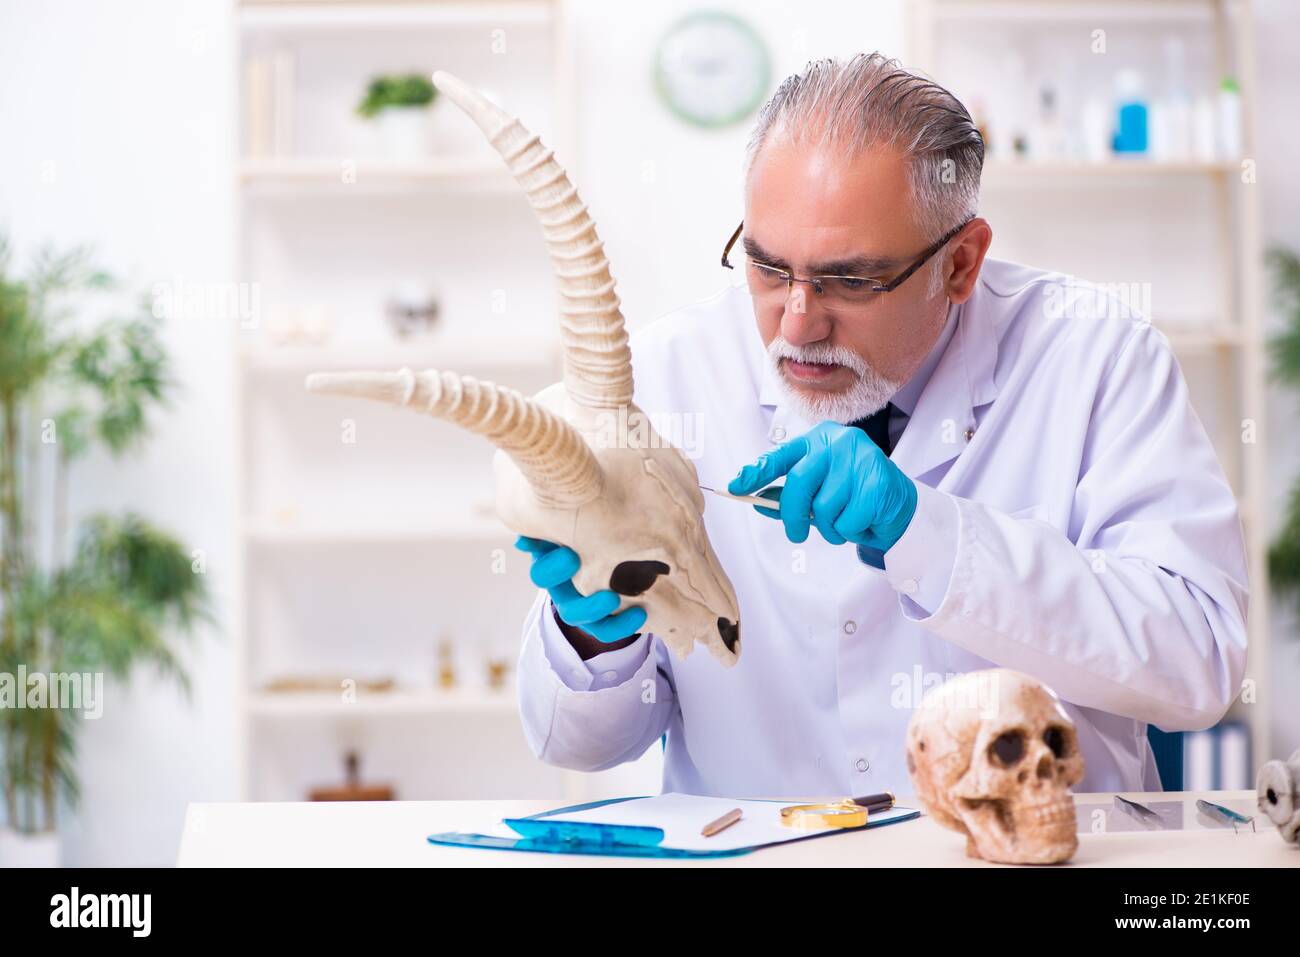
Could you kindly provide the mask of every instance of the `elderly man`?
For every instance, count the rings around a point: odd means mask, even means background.
[[[705,654],[674,661],[656,635],[639,632],[646,614],[609,591],[580,596],[571,581],[579,560],[571,549],[523,538],[541,594],[524,627],[519,690],[527,738],[541,759],[592,771],[634,759],[664,739],[665,789],[719,795],[857,794],[908,787],[903,733],[923,691],[956,673],[1002,665],[1034,676],[1055,690],[1075,723],[1087,770],[1083,790],[1160,789],[1146,728],[1199,729],[1218,721],[1236,695],[1245,665],[1247,584],[1241,527],[1234,498],[1196,414],[1165,336],[1098,288],[1054,273],[986,259],[993,230],[977,213],[984,144],[967,111],[948,91],[876,54],[812,64],[783,83],[760,114],[749,145],[743,220],[722,257],[746,282],[656,321],[632,338],[638,405],[652,415],[692,419],[700,482],[739,494],[785,484],[771,510],[712,499],[706,514],[708,533],[741,601],[745,653],[730,671]]]

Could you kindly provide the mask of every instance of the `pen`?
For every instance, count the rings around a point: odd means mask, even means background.
[[[701,831],[701,835],[707,837],[713,836],[730,826],[734,824],[742,818],[743,812],[741,808],[735,808],[713,821],[705,825]]]
[[[895,802],[894,793],[886,791],[875,794],[852,798],[852,803],[865,808],[869,811],[880,811],[892,808]]]

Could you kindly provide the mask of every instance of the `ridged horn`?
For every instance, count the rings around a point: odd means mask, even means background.
[[[543,504],[560,507],[575,507],[594,499],[602,489],[602,471],[593,453],[576,429],[561,417],[514,390],[447,371],[428,370],[417,373],[406,367],[396,372],[346,372],[310,374],[305,381],[309,392],[366,398],[418,411],[453,423],[487,438],[512,458]]]
[[[516,118],[500,109],[458,78],[440,70],[431,77],[436,86],[477,124],[525,192],[540,223],[561,291],[561,329],[565,348],[564,383],[571,401],[590,409],[616,409],[632,402],[633,375],[627,334],[618,296],[596,228],[576,190],[550,150]]]

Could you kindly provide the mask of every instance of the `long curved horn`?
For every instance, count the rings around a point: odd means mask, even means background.
[[[632,402],[633,376],[627,333],[615,288],[595,225],[566,174],[549,149],[516,118],[504,112],[454,75],[439,71],[432,75],[433,83],[479,126],[525,192],[540,222],[561,290],[561,327],[565,348],[564,383],[571,401],[588,408],[614,410]]]
[[[561,417],[514,390],[451,372],[430,370],[417,373],[406,367],[397,372],[355,372],[317,373],[307,376],[306,389],[316,393],[363,397],[413,409],[456,424],[489,439],[513,459],[542,503],[559,507],[575,507],[596,498],[604,482],[598,461],[577,430]]]

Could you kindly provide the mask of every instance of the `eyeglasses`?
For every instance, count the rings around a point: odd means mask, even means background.
[[[753,293],[764,295],[787,295],[796,283],[808,283],[819,297],[824,297],[829,305],[857,306],[869,303],[878,295],[890,292],[897,288],[961,231],[972,219],[967,219],[944,235],[896,277],[887,282],[868,277],[828,275],[800,278],[782,268],[747,257],[748,279]],[[725,246],[721,258],[722,265],[729,269],[735,268],[729,261],[729,255],[743,229],[743,219]]]

